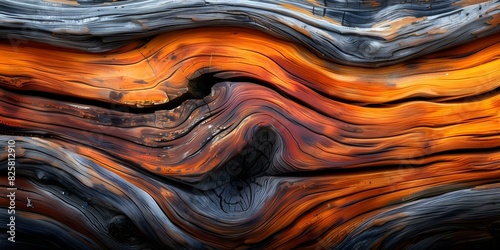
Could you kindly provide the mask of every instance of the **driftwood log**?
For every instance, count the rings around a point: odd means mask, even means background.
[[[441,249],[445,247],[472,249],[496,249],[500,240],[500,1],[477,0],[447,1],[169,1],[138,0],[118,1],[25,0],[0,1],[0,198],[0,249],[155,249],[176,248],[199,249],[399,249]],[[12,190],[15,186],[15,243],[7,225],[11,222]],[[15,182],[11,183],[12,175],[11,162],[15,162]],[[15,159],[8,155],[15,149]]]

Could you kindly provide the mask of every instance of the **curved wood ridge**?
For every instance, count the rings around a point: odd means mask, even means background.
[[[266,1],[251,0],[211,1],[203,0],[169,1],[146,0],[120,1],[31,0],[27,1],[6,0],[0,3],[0,9],[6,9],[0,15],[0,36],[19,44],[26,40],[40,41],[66,47],[96,52],[100,52],[119,47],[136,38],[159,34],[163,32],[197,27],[216,26],[238,26],[261,30],[269,34],[303,44],[322,55],[324,59],[355,65],[372,66],[380,66],[422,55],[441,49],[465,43],[498,31],[500,17],[499,0],[426,1],[420,0],[399,1],[389,0],[380,1],[376,0],[326,1],[308,0],[292,1],[288,0]]]
[[[0,51],[5,57],[0,67],[1,81],[7,87],[19,90],[33,90],[97,100],[105,102],[143,107],[166,103],[188,92],[189,82],[195,82],[202,74],[218,80],[244,79],[264,82],[273,88],[291,95],[321,95],[333,99],[360,105],[399,102],[406,98],[445,99],[462,98],[488,92],[498,87],[500,46],[498,35],[485,38],[469,45],[404,63],[376,69],[359,68],[330,63],[322,60],[302,47],[250,30],[234,28],[213,28],[180,31],[158,36],[142,46],[138,44],[131,50],[98,54],[88,54],[72,51],[59,51],[54,55],[55,48],[44,46],[27,47],[20,50],[12,46],[6,41],[0,45]],[[192,94],[196,95],[197,90],[193,89]]]
[[[450,247],[494,249],[500,238],[500,37],[498,30],[500,1],[348,1],[116,1],[5,1],[0,3],[0,73],[0,169],[0,224],[9,224],[9,215],[8,144],[15,139],[16,247],[103,249],[163,249],[167,248],[208,249],[384,249],[405,248],[424,249]],[[12,247],[14,243],[1,239],[0,249]],[[26,206],[28,197],[35,207]],[[9,238],[4,229],[0,237]]]

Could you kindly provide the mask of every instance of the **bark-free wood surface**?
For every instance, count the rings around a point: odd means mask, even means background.
[[[4,0],[0,4],[0,35],[17,45],[23,44],[27,41],[40,41],[65,47],[76,48],[86,51],[106,51],[123,45],[136,38],[159,34],[163,32],[197,27],[230,26],[248,27],[307,46],[311,50],[318,52],[325,59],[348,64],[374,67],[392,63],[452,46],[465,43],[499,31],[500,12],[498,0],[468,0],[456,1],[446,0],[432,1],[414,0],[404,1],[386,0],[382,1],[374,0],[326,1],[312,0],[236,0],[224,1],[194,0],[172,1],[143,0],[125,1],[24,0]]]

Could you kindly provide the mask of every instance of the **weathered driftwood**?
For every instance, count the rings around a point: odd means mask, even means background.
[[[88,249],[103,248],[273,249],[392,248],[410,246],[423,248],[450,246],[486,248],[499,240],[500,181],[500,34],[477,38],[498,30],[498,1],[475,1],[396,4],[392,2],[340,3],[312,1],[288,3],[277,1],[208,1],[195,4],[191,1],[123,1],[102,3],[78,2],[4,1],[0,3],[0,29],[8,37],[0,42],[0,148],[16,140],[16,248],[32,247]],[[0,225],[10,223],[7,175],[3,170],[0,176]],[[0,169],[7,170],[7,150],[0,151]],[[472,39],[476,40],[451,49],[428,53]],[[0,249],[12,247],[11,243],[2,239]],[[393,64],[375,68],[357,67],[352,65],[379,66],[386,63]],[[469,19],[465,13],[484,15]],[[26,207],[27,196],[35,207]],[[363,43],[380,48],[374,52]],[[313,14],[303,13],[310,5]]]
[[[26,1],[6,0],[0,2],[0,36],[9,39],[14,43],[19,44],[26,40],[39,41],[65,47],[76,48],[92,52],[105,51],[121,46],[136,38],[159,34],[166,31],[209,26],[232,26],[247,27],[264,31],[272,35],[305,45],[310,49],[319,53],[323,58],[353,65],[379,66],[401,61],[452,46],[462,44],[498,31],[500,17],[499,0],[426,1],[374,1],[291,1],[287,0],[269,1],[242,0],[220,1],[195,0],[181,1],[138,0],[132,1],[84,1],[32,0]]]

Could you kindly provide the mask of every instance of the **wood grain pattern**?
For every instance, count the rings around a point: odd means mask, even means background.
[[[445,247],[494,250],[500,239],[500,34],[498,28],[499,1],[416,1],[401,3],[394,1],[258,1],[119,1],[7,1],[0,3],[0,51],[0,169],[7,170],[7,141],[16,140],[16,244],[2,240],[9,236],[2,230],[0,248],[75,249],[236,249],[441,249]],[[9,195],[6,171],[0,173],[0,224],[8,224]],[[28,29],[34,35],[14,42],[7,37],[26,34]],[[35,208],[26,207],[26,196],[32,199]],[[21,22],[15,21],[19,14],[30,17]]]
[[[159,34],[168,31],[210,26],[232,26],[247,27],[267,32],[272,35],[306,45],[310,49],[316,51],[325,59],[355,65],[372,66],[381,66],[472,41],[477,38],[497,32],[500,13],[498,0],[485,1],[453,0],[425,1],[416,0],[402,1],[387,0],[317,1],[306,0],[292,1],[288,0],[268,1],[247,0],[217,1],[198,0],[178,1],[137,0],[131,1],[86,1],[32,0],[26,1],[7,0],[0,2],[0,9],[6,9],[0,15],[0,36],[8,39],[14,44],[19,45],[34,40],[87,51],[100,52],[119,47],[136,38]]]

